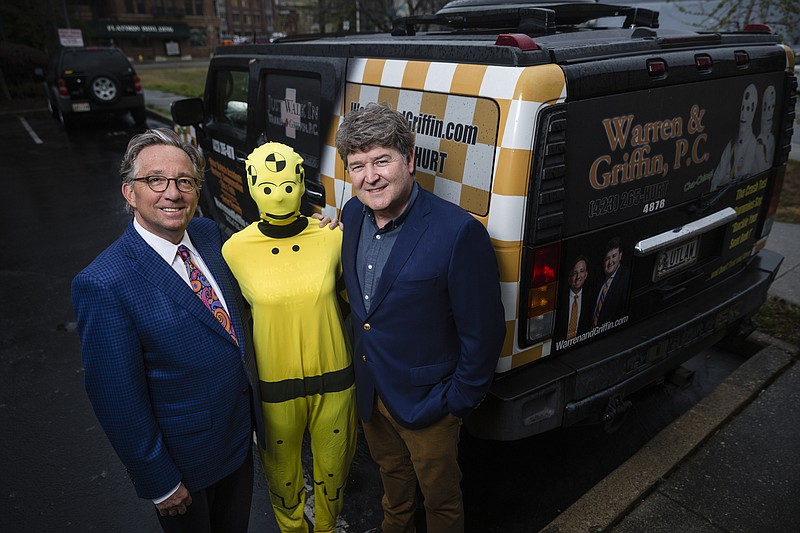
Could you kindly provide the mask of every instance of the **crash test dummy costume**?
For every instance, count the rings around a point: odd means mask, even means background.
[[[261,219],[231,237],[223,247],[223,254],[252,309],[254,340],[262,400],[262,411],[267,445],[261,452],[272,504],[279,526],[284,533],[309,531],[304,516],[305,488],[301,460],[301,450],[305,429],[310,434],[315,502],[315,532],[333,532],[337,516],[342,508],[344,486],[355,449],[357,424],[355,406],[354,377],[349,347],[344,333],[342,314],[337,301],[337,282],[341,277],[341,231],[319,226],[300,214],[299,208],[305,188],[302,158],[289,147],[279,143],[268,143],[253,150],[246,162],[249,191],[258,206]]]

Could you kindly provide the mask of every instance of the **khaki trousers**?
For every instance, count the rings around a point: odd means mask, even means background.
[[[412,430],[400,426],[391,416],[380,398],[376,397],[372,415],[363,425],[364,432],[372,457],[379,466],[384,490],[382,501],[384,516],[382,526],[384,533],[412,533],[416,531],[414,520],[417,503],[417,484],[423,494],[428,533],[464,533],[463,503],[460,483],[462,475],[457,460],[461,419],[451,415],[427,428]]]

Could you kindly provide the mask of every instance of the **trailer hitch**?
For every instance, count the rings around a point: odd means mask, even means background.
[[[623,424],[632,406],[632,402],[628,400],[623,400],[621,396],[617,395],[610,399],[602,419],[604,423],[603,429],[607,434],[611,434],[618,430]]]

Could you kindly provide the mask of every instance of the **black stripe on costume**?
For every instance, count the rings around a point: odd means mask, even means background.
[[[354,371],[352,365],[340,370],[310,377],[289,379],[276,382],[260,381],[261,401],[267,403],[277,403],[312,395],[343,391],[354,385]]]

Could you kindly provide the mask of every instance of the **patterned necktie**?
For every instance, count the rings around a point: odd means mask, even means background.
[[[238,340],[229,316],[208,280],[191,259],[189,249],[184,245],[178,246],[178,254],[184,262],[186,269],[188,273],[192,289],[238,345]]]
[[[609,288],[610,283],[610,279],[604,283],[604,285],[597,303],[593,318],[593,326],[598,326],[599,317],[603,304],[605,298]]]
[[[577,303],[578,295],[574,294],[573,300],[570,313],[570,317],[568,326],[567,339],[575,337],[577,328],[578,320],[578,301]]]

